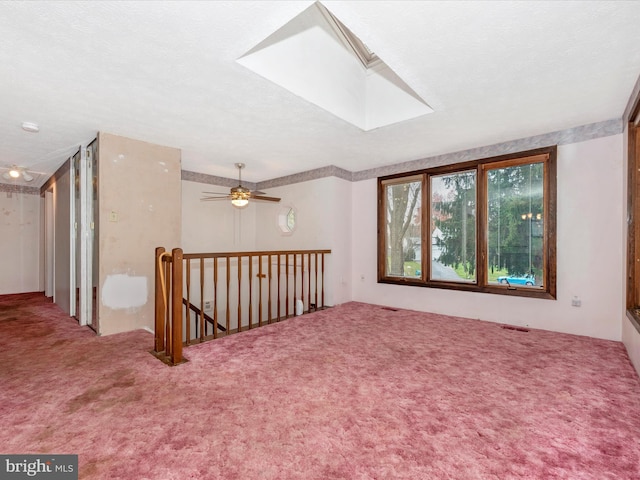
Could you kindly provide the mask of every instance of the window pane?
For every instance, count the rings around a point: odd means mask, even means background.
[[[488,218],[488,283],[499,283],[513,285],[542,286],[544,254],[544,214],[543,210],[544,170],[542,162],[504,168],[487,170]]]
[[[389,184],[385,186],[386,214],[386,235],[385,244],[387,249],[386,258],[386,276],[405,277],[421,277],[421,217],[420,213],[421,197],[421,181],[414,178],[411,182]]]
[[[295,211],[292,209],[290,209],[287,215],[287,226],[290,231],[292,231],[295,227]]]
[[[431,177],[431,280],[438,280],[464,282],[476,282],[476,171],[471,171]]]

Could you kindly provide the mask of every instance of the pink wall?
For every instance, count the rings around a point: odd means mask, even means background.
[[[558,285],[557,300],[545,300],[438,289],[399,286],[376,283],[376,231],[376,179],[353,183],[352,202],[352,300],[419,310],[615,340],[621,340],[621,320],[623,316],[624,268],[623,238],[624,218],[622,193],[625,175],[623,169],[623,136],[619,134],[573,144],[562,145],[558,147],[557,277]],[[577,295],[582,301],[582,307],[571,307],[571,299]]]
[[[100,244],[98,308],[101,334],[109,334],[141,328],[154,329],[154,316],[155,248],[161,245],[168,249],[181,246],[181,152],[177,149],[155,145],[109,134],[99,133],[99,228]]]
[[[7,253],[3,258],[0,270],[0,294],[32,292],[41,290],[40,279],[40,241],[41,229],[40,206],[41,200],[39,195],[4,191],[0,191],[0,250]]]
[[[185,252],[192,253],[210,252],[249,251],[256,250],[256,212],[257,206],[255,202],[242,209],[233,208],[229,200],[211,201],[205,202],[201,201],[205,191],[214,192],[228,192],[230,187],[218,186],[189,181],[182,181],[182,247]]]
[[[265,189],[268,195],[282,198],[280,203],[250,202],[247,208],[240,209],[234,208],[229,201],[202,202],[203,191],[225,192],[230,188],[187,181],[182,181],[182,243],[184,251],[189,253],[204,252],[317,249],[331,249],[332,253],[326,256],[325,281],[325,305],[332,305],[346,302],[351,299],[350,283],[351,277],[351,182],[334,177],[328,177],[281,187]],[[284,235],[278,225],[279,213],[292,207],[296,212],[296,226],[293,233]],[[213,296],[211,286],[212,270],[208,265],[205,270],[205,300],[211,300]],[[200,297],[199,289],[193,287],[189,297],[193,303],[198,304]],[[236,315],[234,293],[232,289],[232,306],[231,321],[233,326]],[[248,298],[247,284],[243,283],[242,298]],[[224,286],[219,286],[220,296],[224,295]],[[225,313],[221,306],[219,313]],[[194,271],[197,276],[197,264]]]
[[[351,301],[351,233],[351,194],[354,183],[335,177],[328,177],[281,187],[267,189],[269,195],[282,198],[279,204],[260,203],[257,207],[258,211],[256,218],[256,245],[258,249],[331,249],[332,253],[327,256],[326,280],[326,305],[334,305]],[[292,235],[283,235],[277,225],[278,212],[285,206],[293,207],[296,212],[296,228]]]

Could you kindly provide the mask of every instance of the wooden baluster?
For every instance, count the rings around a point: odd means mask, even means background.
[[[172,334],[172,363],[177,364],[182,362],[182,329],[183,325],[182,310],[182,305],[183,295],[182,291],[183,279],[183,254],[181,249],[177,248],[172,250],[173,265],[173,293],[172,304],[173,310],[172,315],[173,319]]]
[[[321,296],[322,308],[324,308],[325,304],[324,286],[325,282],[325,255],[323,252],[321,255],[322,264],[321,279]]]
[[[317,252],[313,255],[315,255],[315,290],[314,288],[315,294],[315,307],[314,311],[318,309],[318,254]]]
[[[277,272],[278,276],[277,281],[277,321],[279,322],[281,318],[281,298],[280,294],[281,286],[281,256],[279,253],[277,256],[278,265],[277,263]]]
[[[258,281],[259,289],[258,322],[258,326],[261,327],[262,325],[263,312],[262,299],[262,280],[263,276],[262,269],[262,255],[259,255],[258,270],[258,275],[259,283]]]
[[[238,289],[238,306],[237,317],[238,327],[237,331],[240,332],[242,331],[242,320],[241,313],[242,315],[241,296],[241,274],[242,270],[241,265],[241,256],[237,256],[237,267]]]
[[[209,322],[205,320],[204,323],[203,331],[204,333],[204,338],[209,335],[208,334]],[[204,310],[203,313],[203,318],[204,316]]]
[[[226,335],[230,334],[230,275],[230,257],[226,255],[226,315]]]
[[[289,318],[289,255],[287,252],[285,255],[285,287],[286,291],[285,300],[285,318]]]
[[[296,313],[296,298],[297,298],[296,294],[297,290],[297,254],[293,253],[293,268],[294,272],[293,281],[294,288],[293,289],[293,310],[294,316]]]
[[[311,271],[312,273],[311,266],[311,253],[307,253],[308,265],[308,311],[311,312]]]
[[[164,262],[161,256],[166,250],[162,247],[157,247],[155,253],[155,311],[154,322],[155,326],[154,339],[154,351],[158,353],[164,350],[164,338],[165,306],[164,294],[162,289],[161,270],[164,266]]]
[[[205,331],[204,306],[204,263],[204,259],[202,256],[200,259],[200,337],[199,335],[200,341],[204,341]]]
[[[213,285],[214,289],[213,294],[213,320],[214,318],[213,333],[214,339],[217,338],[217,332],[218,318],[217,309],[218,311],[217,304],[217,294],[218,272],[218,258],[214,256],[213,273],[214,276],[213,281]]]
[[[253,310],[252,305],[252,295],[253,271],[252,264],[253,258],[250,254],[248,257],[249,261],[249,271],[248,275],[249,283],[249,296],[248,301],[249,307],[249,329],[252,329],[252,314]]]
[[[300,298],[303,303],[303,314],[304,312],[304,296],[305,292],[304,283],[304,268],[305,264],[304,259],[304,253],[303,253],[299,256],[301,256],[301,296]]]
[[[271,253],[268,256],[268,324],[272,324],[272,287],[271,289],[272,283],[272,266]]]
[[[191,276],[190,259],[186,259],[186,293],[187,295],[186,300],[187,302],[185,306],[186,326],[186,342],[189,346],[191,338],[190,334],[191,314],[190,307],[191,309],[190,294],[190,280]]]
[[[164,350],[166,356],[170,356],[172,351],[172,343],[171,339],[172,327],[171,329],[172,321],[172,303],[173,297],[172,293],[173,289],[172,272],[172,266],[173,258],[165,262],[165,280],[167,287],[167,303],[165,313],[166,317],[165,326],[165,341]]]

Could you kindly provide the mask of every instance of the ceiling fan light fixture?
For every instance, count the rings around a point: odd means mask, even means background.
[[[30,182],[34,180],[34,176],[27,172],[26,167],[20,167],[15,165],[11,165],[13,166],[8,167],[7,171],[2,174],[2,178],[6,180],[10,180],[11,181],[21,179],[26,182]]]
[[[235,165],[238,170],[239,181],[238,186],[231,188],[229,194],[218,192],[201,192],[207,196],[201,199],[203,201],[230,199],[233,207],[240,209],[245,208],[249,203],[250,198],[259,201],[274,202],[278,202],[282,199],[275,197],[269,197],[264,195],[264,193],[256,190],[252,191],[248,188],[242,186],[241,170],[246,166],[242,163],[236,163]]]
[[[249,201],[245,198],[232,198],[231,202],[233,206],[238,208],[242,208],[248,205]]]

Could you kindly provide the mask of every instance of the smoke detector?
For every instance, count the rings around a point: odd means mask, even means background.
[[[35,133],[39,132],[39,126],[37,123],[24,121],[25,122],[22,122],[21,126],[23,130],[31,133]]]

